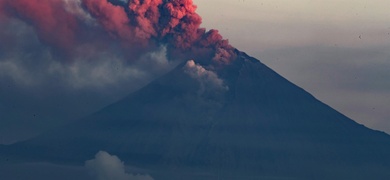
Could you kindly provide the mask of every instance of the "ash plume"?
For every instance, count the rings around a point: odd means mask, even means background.
[[[131,0],[127,2],[116,0],[15,0],[0,0],[0,11],[3,16],[10,18],[16,18],[28,24],[33,27],[41,42],[66,55],[72,57],[85,53],[86,49],[95,51],[99,51],[113,44],[117,45],[119,50],[130,60],[163,45],[167,46],[171,56],[175,56],[175,53],[184,54],[186,58],[197,59],[197,56],[208,57],[213,62],[202,62],[209,64],[227,64],[235,58],[234,49],[216,30],[207,31],[200,27],[202,20],[200,16],[196,13],[196,7],[191,0]]]
[[[3,12],[6,10],[5,15],[15,18],[19,18],[21,19],[35,28],[36,32],[42,41],[51,45],[62,49],[66,49],[71,48],[74,43],[78,24],[77,23],[76,18],[66,11],[63,7],[63,2],[58,0],[20,0],[16,1],[6,0],[1,0]]]
[[[57,126],[56,122],[63,122],[79,118],[99,108],[106,104],[114,102],[172,69],[182,62],[190,60],[212,74],[222,78],[216,70],[223,67],[233,61],[236,55],[233,47],[215,30],[208,30],[200,27],[202,19],[196,12],[196,7],[191,0],[0,0],[0,94],[3,104],[24,104],[15,111],[11,105],[0,110],[3,118],[9,120],[0,122],[0,136],[12,137],[4,143],[9,143],[35,135],[51,126]],[[12,124],[26,124],[22,129],[25,134],[21,135],[17,134],[21,127]],[[30,120],[30,114],[42,114],[39,119]],[[87,106],[79,103],[79,101],[92,102]],[[200,73],[197,79],[205,78]],[[52,119],[54,115],[61,118]],[[55,107],[53,103],[62,105]]]

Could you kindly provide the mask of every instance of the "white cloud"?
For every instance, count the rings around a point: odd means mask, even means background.
[[[85,22],[90,25],[97,25],[96,20],[86,11],[82,8],[81,0],[63,0],[65,7],[66,10],[71,13],[75,15],[79,18]]]
[[[228,87],[224,85],[224,83],[222,79],[220,79],[216,73],[212,71],[206,69],[200,65],[195,63],[193,60],[189,60],[186,64],[184,68],[184,71],[193,78],[199,81],[201,86],[200,89],[200,93],[203,93],[207,91],[216,91],[214,90],[224,91],[228,90]]]
[[[85,166],[88,170],[91,175],[97,180],[153,180],[152,176],[146,175],[135,175],[129,174],[125,172],[125,166],[123,162],[116,156],[103,151],[99,151],[95,156],[95,159],[89,160],[85,162]]]
[[[31,77],[26,75],[27,73],[19,66],[11,61],[7,61],[3,62],[0,61],[0,77],[12,74],[12,76],[9,76],[13,81],[22,83],[23,84],[29,85],[33,83],[33,79],[31,79]]]

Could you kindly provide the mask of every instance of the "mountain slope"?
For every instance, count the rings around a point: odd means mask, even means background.
[[[308,93],[288,81],[258,61],[239,51],[237,60],[224,68],[207,70],[201,66],[187,63],[179,65],[176,69],[122,100],[103,109],[75,123],[40,136],[34,139],[16,144],[7,148],[7,155],[16,157],[22,155],[26,158],[38,161],[53,161],[71,163],[82,163],[93,156],[98,150],[104,150],[117,155],[127,163],[152,170],[155,174],[156,179],[191,178],[196,179],[194,174],[206,174],[209,179],[221,176],[226,179],[257,179],[261,177],[280,177],[306,179],[381,179],[390,177],[390,172],[386,171],[390,166],[390,136],[384,133],[372,130],[360,125],[319,101]],[[189,67],[196,67],[195,72]],[[208,179],[204,176],[198,179]]]

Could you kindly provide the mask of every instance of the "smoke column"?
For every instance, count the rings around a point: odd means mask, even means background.
[[[181,53],[188,54],[205,56],[213,60],[206,63],[208,64],[227,64],[235,58],[234,48],[215,30],[207,31],[199,27],[203,19],[196,13],[196,7],[191,0],[129,0],[127,3],[117,0],[5,0],[0,0],[0,18],[4,16],[21,20],[33,27],[41,42],[45,44],[68,54],[77,53],[79,47],[96,46],[103,45],[98,48],[105,48],[107,39],[118,43],[122,51],[127,52],[125,56],[136,57],[150,50],[165,44],[170,52],[175,53],[178,49]],[[196,59],[196,57],[187,57]]]

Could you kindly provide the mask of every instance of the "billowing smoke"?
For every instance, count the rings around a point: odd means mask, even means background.
[[[39,38],[42,42],[66,54],[84,53],[85,49],[92,49],[97,50],[106,48],[106,46],[113,46],[108,43],[120,44],[118,48],[122,50],[131,61],[131,57],[137,57],[144,53],[162,45],[168,45],[168,52],[174,52],[177,48],[183,53],[187,53],[193,55],[195,59],[198,53],[202,56],[209,56],[209,59],[214,60],[213,64],[225,64],[234,59],[234,49],[229,44],[216,30],[207,31],[204,29],[200,28],[201,18],[195,11],[196,7],[191,0],[131,0],[127,2],[123,1],[103,0],[0,0],[0,6],[1,10],[7,17],[20,19],[33,27]]]
[[[135,174],[135,175],[127,173],[126,172],[124,163],[116,156],[103,151],[99,151],[95,156],[95,159],[89,160],[85,162],[85,166],[89,172],[91,176],[97,180],[153,180],[152,176],[147,175]]]
[[[153,46],[157,43],[165,43],[174,48],[178,48],[182,50],[200,49],[204,49],[214,52],[213,60],[227,63],[234,58],[233,48],[228,44],[227,40],[223,40],[221,35],[215,30],[207,31],[199,27],[202,21],[200,16],[195,12],[196,7],[191,0],[150,0],[146,1],[136,0],[132,0],[123,6],[116,6],[107,1],[95,0],[83,0],[86,7],[93,17],[97,18],[100,23],[109,34],[127,42],[127,45],[135,43],[139,43],[145,47]]]
[[[181,62],[193,59],[196,64],[208,71],[215,70],[228,64],[235,59],[235,50],[216,30],[207,31],[199,27],[202,21],[200,16],[195,12],[196,7],[191,0],[0,0],[0,98],[3,104],[8,104],[0,109],[0,113],[5,120],[0,122],[0,137],[12,137],[4,143],[9,143],[35,135],[47,128],[78,119],[108,104],[115,102],[159,76],[169,71]],[[22,135],[15,132],[26,132]],[[18,124],[25,124],[21,128]]]

